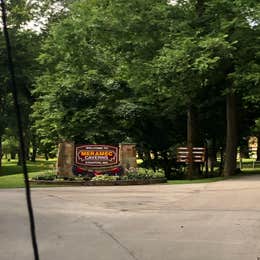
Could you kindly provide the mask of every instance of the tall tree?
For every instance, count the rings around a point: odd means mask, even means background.
[[[162,39],[158,38],[165,30],[160,30],[166,26],[163,22],[167,16],[167,12],[163,12],[168,8],[166,1],[159,1],[147,2],[139,0],[139,1],[124,3],[120,1],[83,1],[75,2],[65,20],[53,27],[49,37],[46,41],[39,59],[48,68],[38,80],[35,96],[39,98],[34,107],[37,128],[43,127],[45,120],[40,114],[49,114],[51,108],[55,123],[44,125],[50,128],[48,133],[56,133],[56,139],[69,138],[80,139],[84,138],[96,143],[101,138],[110,140],[111,135],[117,136],[117,143],[131,134],[129,130],[133,121],[137,120],[137,114],[141,113],[142,108],[138,108],[139,104],[136,100],[139,94],[143,92],[144,87],[148,88],[151,84],[148,80],[148,68],[147,61],[151,61],[157,51],[162,45]],[[82,128],[77,127],[79,122],[86,127]]]
[[[31,1],[24,0],[20,1],[7,1],[7,10],[9,33],[13,51],[14,61],[19,93],[19,100],[22,110],[24,129],[24,137],[28,152],[29,148],[31,142],[35,151],[36,145],[36,141],[35,133],[31,130],[32,120],[30,117],[31,109],[34,99],[31,93],[32,92],[35,76],[40,74],[39,62],[35,59],[38,55],[40,43],[44,38],[47,31],[46,29],[49,22],[56,20],[63,15],[69,1],[46,0],[42,1]],[[0,107],[0,119],[3,123],[0,127],[0,141],[6,127],[7,128],[17,129],[14,123],[12,125],[13,110],[9,107],[13,105],[11,101],[6,102],[10,93],[8,85],[9,83],[9,78],[7,70],[7,57],[2,33],[0,36],[0,66],[1,70],[0,81],[1,94]],[[6,120],[6,112],[8,110],[8,120]]]
[[[236,119],[236,112],[237,108],[235,101],[237,94],[240,100],[244,94],[244,85],[234,79],[241,74],[241,70],[246,66],[250,68],[248,62],[257,63],[257,59],[253,53],[259,48],[258,39],[255,33],[258,29],[259,25],[255,11],[260,5],[255,1],[248,2],[244,1],[179,1],[171,8],[175,9],[175,21],[179,18],[179,22],[173,23],[171,37],[169,37],[169,41],[162,50],[160,55],[156,62],[159,69],[159,75],[162,84],[167,85],[173,89],[188,108],[189,113],[188,122],[194,122],[192,115],[194,115],[194,106],[198,108],[203,101],[201,98],[212,88],[219,90],[213,94],[222,96],[226,95],[226,104],[227,108],[226,112],[227,128],[224,174],[226,176],[234,173],[236,166],[237,128]],[[189,143],[192,144],[192,126],[189,129]],[[247,71],[251,76],[253,71],[247,68]],[[246,54],[245,49],[249,51]]]
[[[168,1],[146,1],[142,0],[125,2],[119,0],[111,1],[92,0],[90,1],[77,1],[72,4],[65,18],[52,26],[48,37],[44,43],[39,60],[45,69],[37,81],[34,97],[38,100],[33,106],[34,110],[35,127],[43,143],[49,144],[50,140],[73,139],[78,141],[87,140],[91,142],[99,142],[103,140],[118,142],[129,136],[147,148],[146,154],[154,153],[156,157],[166,157],[178,142],[183,143],[185,126],[183,126],[184,111],[188,111],[189,146],[202,145],[205,139],[211,139],[223,147],[224,118],[228,122],[226,143],[227,143],[224,175],[228,175],[234,173],[237,141],[231,139],[238,133],[234,115],[239,105],[243,103],[249,89],[257,89],[257,70],[258,58],[253,54],[258,52],[258,39],[255,35],[260,30],[255,9],[259,8],[257,1],[249,1],[238,0],[234,1],[216,0],[176,1],[170,5]],[[225,116],[224,110],[225,98],[227,108]],[[219,118],[218,122],[213,122],[215,117]]]

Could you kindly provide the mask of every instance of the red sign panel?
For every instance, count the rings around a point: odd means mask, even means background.
[[[81,145],[75,147],[75,163],[78,165],[86,166],[99,167],[109,166],[118,164],[118,147],[116,147],[108,145]]]

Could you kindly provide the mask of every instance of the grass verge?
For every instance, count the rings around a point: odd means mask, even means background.
[[[238,178],[242,176],[246,176],[255,175],[255,174],[260,175],[260,168],[246,168],[242,169],[242,172],[237,175],[231,176],[227,178],[228,177],[221,177],[205,178],[190,180],[169,180],[168,179],[167,184],[184,184],[201,183],[208,183],[220,181],[233,178]]]
[[[17,161],[8,162],[8,161],[3,160],[3,165],[0,169],[0,188],[23,188],[24,186],[24,179],[21,166],[17,166]],[[31,178],[35,176],[45,174],[49,174],[53,173],[54,169],[54,165],[55,161],[49,160],[51,161],[40,160],[36,162],[27,162],[28,171],[29,173],[29,177]],[[37,187],[39,187],[38,184]]]
[[[3,159],[3,165],[0,169],[0,188],[24,188],[24,182],[22,170],[22,166],[17,166],[17,161],[9,162]],[[44,161],[46,160],[39,160],[36,162],[27,162],[28,170],[30,178],[40,175],[49,174],[54,174],[55,168],[54,169],[55,160]],[[208,183],[220,181],[227,179],[223,177],[215,177],[213,178],[206,178],[191,180],[170,180],[166,183],[170,185],[179,184],[183,184],[204,183]],[[248,169],[243,169],[243,173],[240,175],[247,175],[260,174],[260,169],[246,168]],[[32,185],[32,187],[51,187],[55,187],[52,185]],[[236,177],[235,175],[231,178]]]
[[[212,178],[206,178],[190,180],[169,180],[168,179],[167,184],[184,184],[201,183],[208,183],[212,182],[221,181],[227,179],[224,177],[214,177]]]

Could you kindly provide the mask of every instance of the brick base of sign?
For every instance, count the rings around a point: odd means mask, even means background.
[[[126,180],[106,181],[75,181],[59,180],[61,181],[55,180],[51,181],[43,180],[30,180],[31,185],[32,184],[45,185],[52,185],[59,186],[57,185],[66,186],[114,186],[119,185],[117,186],[132,185],[142,185],[155,184],[166,183],[168,179],[164,178],[160,178],[158,179],[153,179],[133,180]]]

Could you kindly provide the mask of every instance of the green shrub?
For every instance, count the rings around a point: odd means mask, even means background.
[[[99,175],[92,178],[88,177],[75,177],[69,176],[63,177],[59,177],[53,174],[49,174],[41,175],[34,177],[33,180],[38,180],[53,181],[51,180],[60,181],[90,181],[88,180],[95,181],[106,181],[127,180],[137,180],[152,179],[165,178],[165,176],[162,170],[158,170],[154,172],[154,171],[150,169],[140,168],[131,168],[129,169],[125,169],[125,174],[122,176],[110,176],[107,174]]]
[[[119,176],[115,176],[103,175],[99,175],[94,177],[90,180],[93,181],[115,181],[119,179]]]
[[[132,179],[130,180],[137,179],[153,179],[164,178],[165,176],[164,172],[162,170],[158,170],[154,172],[154,171],[150,169],[140,168],[130,168],[125,170],[125,176],[127,176],[127,179]]]

